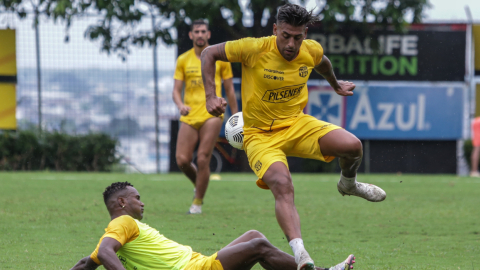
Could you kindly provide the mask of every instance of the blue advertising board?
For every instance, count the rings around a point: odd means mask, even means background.
[[[388,139],[411,140],[419,139],[448,140],[454,140],[462,138],[464,115],[464,106],[465,88],[461,86],[422,85],[385,86],[365,85],[367,86],[357,86],[353,96],[347,97],[338,96],[329,86],[309,86],[309,102],[305,110],[308,114],[343,127],[361,139]]]

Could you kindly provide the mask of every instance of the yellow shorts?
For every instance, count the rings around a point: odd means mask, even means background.
[[[179,120],[180,121],[185,123],[186,124],[191,126],[197,130],[199,130],[204,124],[208,119],[213,118],[216,116],[212,116],[207,118],[192,118],[185,116],[181,116]],[[223,121],[224,117],[223,115],[222,115],[220,116],[219,116]]]
[[[191,259],[184,269],[185,270],[223,270],[223,267],[218,259],[216,261],[217,253],[214,254],[208,257],[196,252],[191,253],[193,254]]]
[[[312,116],[301,113],[297,118],[293,124],[289,127],[268,132],[262,132],[244,135],[244,149],[248,157],[249,165],[258,177],[257,184],[260,188],[269,189],[267,185],[261,180],[268,169],[274,162],[283,162],[288,167],[287,156],[292,156],[320,160],[326,162],[332,161],[335,157],[333,156],[323,156],[321,152],[318,140],[332,130],[341,129],[341,127],[319,120]]]

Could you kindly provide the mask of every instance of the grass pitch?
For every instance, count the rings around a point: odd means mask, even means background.
[[[203,209],[203,215],[185,215],[192,200],[193,187],[182,174],[148,175],[65,173],[0,173],[0,269],[69,269],[81,258],[92,252],[109,221],[109,217],[102,198],[103,188],[115,181],[129,181],[138,189],[145,204],[144,221],[172,240],[191,246],[196,251],[208,255],[218,250],[247,230],[256,229],[264,233],[274,245],[289,253],[290,248],[275,219],[273,195],[269,192],[256,187],[254,174],[222,174],[222,181],[211,181]],[[480,212],[479,208],[480,188],[480,179],[454,176],[396,175],[359,175],[359,181],[374,183],[382,187],[387,193],[387,199],[380,203],[371,203],[356,197],[342,197],[336,190],[337,175],[313,174],[293,174],[297,208],[301,217],[303,238],[308,251],[319,266],[331,266],[346,258],[348,254],[354,253],[356,257],[355,269],[480,269]]]

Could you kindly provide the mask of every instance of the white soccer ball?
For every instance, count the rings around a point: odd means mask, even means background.
[[[243,127],[244,125],[243,116],[242,112],[237,112],[228,119],[225,126],[225,136],[231,146],[238,149],[243,150]]]

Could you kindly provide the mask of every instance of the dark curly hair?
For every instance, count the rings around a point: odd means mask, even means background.
[[[106,187],[104,193],[103,191],[103,196],[105,204],[107,205],[107,202],[112,195],[121,190],[123,190],[127,188],[128,186],[132,187],[134,186],[130,183],[126,181],[127,182],[116,182],[111,184],[110,186]]]
[[[287,3],[279,8],[278,13],[276,18],[277,24],[284,23],[294,26],[305,26],[313,23],[319,20],[318,16],[313,14],[313,10],[307,11],[304,7],[294,4]]]

